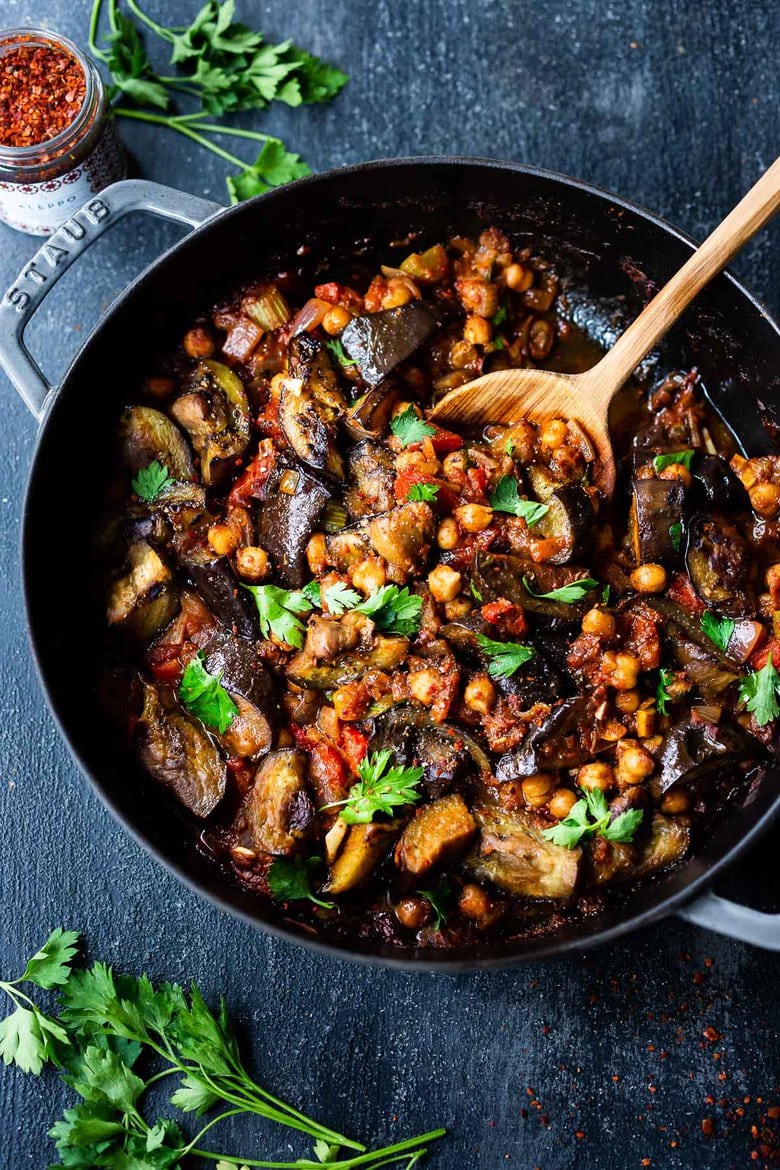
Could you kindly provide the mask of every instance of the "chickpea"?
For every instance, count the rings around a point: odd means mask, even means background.
[[[629,579],[631,585],[638,593],[649,594],[656,594],[662,592],[666,586],[667,576],[665,569],[660,564],[646,563],[638,566],[631,574]]]
[[[472,919],[481,919],[489,913],[492,907],[490,898],[486,891],[480,886],[474,883],[467,883],[461,890],[458,901],[458,909],[463,916]]]
[[[611,720],[602,728],[601,737],[605,742],[615,742],[620,740],[628,733],[626,728],[619,720]]]
[[[186,332],[183,342],[183,347],[187,355],[192,358],[207,358],[213,355],[215,348],[214,342],[208,331],[200,325]]]
[[[388,280],[388,285],[387,292],[382,300],[382,308],[385,310],[398,307],[408,304],[413,299],[413,294],[406,280],[398,277],[393,277]]]
[[[464,702],[469,709],[480,714],[487,714],[494,706],[497,694],[495,686],[487,674],[481,673],[474,676],[467,684],[464,690]]]
[[[365,684],[359,679],[350,683],[345,684],[333,691],[331,700],[337,716],[339,720],[346,722],[358,721],[364,718],[371,703],[371,697]]]
[[[518,263],[511,263],[504,271],[503,276],[506,284],[512,291],[523,292],[530,288],[533,283],[534,275],[532,270]]]
[[[460,537],[460,531],[456,520],[451,517],[446,517],[440,522],[437,532],[437,541],[438,547],[444,550],[451,550],[457,547]]]
[[[616,624],[614,616],[595,606],[585,614],[582,620],[582,629],[584,633],[595,634],[604,638],[612,638],[616,631]]]
[[[462,340],[455,343],[450,350],[449,357],[449,362],[452,368],[457,369],[462,369],[470,365],[476,361],[478,357],[477,352],[473,344],[466,340]]]
[[[382,557],[370,557],[361,561],[353,568],[351,576],[353,585],[367,596],[384,586],[387,580],[386,563]]]
[[[476,533],[481,532],[489,526],[493,519],[493,509],[484,505],[470,503],[462,505],[455,510],[455,516],[462,528],[467,532]]]
[[[413,467],[417,472],[437,476],[440,471],[440,465],[437,459],[430,459],[424,450],[403,450],[397,454],[394,460],[396,471],[400,473]]]
[[[472,603],[466,598],[457,598],[444,604],[444,610],[447,620],[451,622],[461,619],[466,616],[472,611],[473,607]]]
[[[538,773],[524,778],[521,786],[524,800],[528,807],[535,808],[542,807],[547,801],[557,785],[554,777],[546,773]]]
[[[407,680],[411,695],[419,702],[426,706],[430,706],[435,702],[440,690],[440,678],[436,671],[429,669],[422,669],[408,673]]]
[[[460,573],[443,564],[439,564],[428,575],[428,585],[433,599],[438,602],[446,602],[454,600],[457,596],[460,590],[462,578]]]
[[[605,762],[594,761],[579,767],[576,780],[578,787],[592,791],[597,789],[606,792],[613,788],[615,784],[615,775],[612,766]]]
[[[472,314],[467,317],[464,327],[463,335],[464,340],[472,345],[485,345],[489,343],[492,337],[492,325],[490,321],[476,314]]]
[[[653,772],[656,763],[650,753],[633,741],[621,744],[619,748],[617,771],[618,781],[621,787],[626,786],[632,786],[640,783]]]
[[[570,788],[558,787],[548,801],[548,808],[551,815],[560,820],[566,819],[577,800],[577,796]]]
[[[539,437],[542,446],[550,450],[562,445],[567,437],[568,429],[566,422],[561,419],[551,419],[542,429]]]
[[[689,792],[683,786],[677,785],[666,793],[662,799],[660,807],[662,812],[667,814],[676,815],[687,813],[689,811],[691,803]]]
[[[635,689],[616,693],[614,700],[615,707],[623,714],[631,714],[638,710],[641,702],[641,697],[639,691]]]
[[[555,338],[554,328],[550,322],[544,319],[533,320],[528,332],[528,351],[533,360],[542,360],[549,356],[554,344]]]
[[[455,451],[448,454],[445,458],[442,465],[442,470],[445,478],[454,483],[458,486],[462,483],[468,468],[469,459],[466,451]]]
[[[686,490],[692,486],[692,477],[690,471],[681,463],[673,463],[663,468],[657,477],[669,481],[674,480],[680,482]]]
[[[754,511],[764,518],[774,518],[780,509],[780,486],[772,483],[758,483],[749,490],[750,501]]]
[[[633,690],[637,684],[639,672],[639,660],[635,655],[628,653],[618,653],[608,652],[602,656],[602,666],[608,677],[606,682],[616,690],[621,691]]]
[[[322,327],[329,335],[334,336],[340,334],[349,323],[351,319],[351,314],[347,309],[337,304],[327,311],[322,321]]]
[[[236,557],[236,565],[239,575],[247,580],[254,582],[259,581],[268,575],[270,567],[268,555],[261,546],[246,546],[238,549]]]
[[[239,535],[230,525],[223,523],[217,523],[210,526],[208,533],[208,541],[213,550],[219,555],[224,556],[231,555],[237,548],[239,541]]]
[[[410,896],[403,899],[395,908],[395,914],[401,925],[410,930],[419,930],[429,922],[433,916],[433,910],[429,901],[421,896]]]
[[[310,539],[306,548],[306,557],[309,568],[313,575],[318,575],[324,572],[327,567],[327,542],[325,534],[321,532],[315,532]]]

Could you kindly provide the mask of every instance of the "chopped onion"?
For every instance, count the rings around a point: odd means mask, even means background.
[[[300,473],[292,469],[287,469],[283,474],[279,483],[279,491],[285,494],[294,495],[297,489],[300,478]]]
[[[722,707],[714,704],[703,704],[692,707],[692,711],[698,719],[705,723],[718,724],[722,714]]]
[[[309,332],[320,325],[325,315],[333,307],[326,302],[316,297],[308,300],[293,320],[291,328],[291,335],[295,336],[304,331]]]
[[[422,295],[417,285],[411,277],[401,269],[391,268],[387,266],[383,265],[381,269],[384,276],[390,279],[398,281],[406,287],[414,299],[422,300]]]

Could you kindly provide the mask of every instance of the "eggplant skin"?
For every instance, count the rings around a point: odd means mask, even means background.
[[[195,481],[195,474],[190,450],[179,428],[163,413],[153,408],[144,406],[133,406],[125,412],[120,422],[119,437],[122,458],[131,473],[135,474],[155,459],[166,467],[173,478],[180,481]]]
[[[399,830],[400,822],[393,821],[388,823],[373,822],[368,824],[351,825],[345,835],[340,849],[331,866],[328,880],[322,892],[335,895],[343,894],[364,883],[389,852]]]
[[[173,582],[171,571],[157,552],[147,542],[141,541],[131,545],[128,554],[128,574],[115,581],[110,590],[107,608],[107,618],[109,625],[117,627],[133,638],[146,641],[154,637],[162,627],[168,623],[179,609],[179,596]]]
[[[496,776],[499,781],[520,779],[545,770],[576,767],[591,759],[598,739],[595,711],[601,704],[603,696],[596,691],[580,696],[574,696],[556,704],[542,723],[532,728],[519,748],[502,756],[496,766]]]
[[[298,589],[305,583],[307,572],[305,552],[309,539],[317,527],[332,493],[320,481],[300,468],[297,469],[298,481],[293,495],[279,491],[280,480],[289,467],[278,465],[269,480],[267,499],[258,505],[258,533],[260,544],[272,558],[277,575],[288,589]]]
[[[456,793],[442,797],[423,807],[415,814],[405,829],[395,851],[396,864],[403,873],[418,877],[455,860],[467,849],[477,830],[476,822],[462,796]]]
[[[561,487],[546,498],[548,510],[535,528],[541,536],[558,539],[564,543],[562,549],[549,558],[549,564],[562,565],[587,553],[593,523],[595,516],[590,498],[580,484],[568,484]]]
[[[350,449],[347,459],[350,485],[345,494],[345,504],[351,521],[389,511],[395,504],[393,489],[395,478],[395,465],[393,457],[387,446],[365,439]]]
[[[212,628],[207,639],[201,647],[204,654],[206,667],[211,674],[222,673],[222,685],[230,691],[239,694],[259,709],[266,709],[273,700],[274,684],[267,668],[257,654],[255,644],[234,636],[223,628]]]
[[[241,590],[229,564],[222,558],[199,560],[194,558],[185,562],[183,567],[194,589],[200,596],[213,614],[225,627],[246,639],[255,639],[257,626],[249,604],[249,594]]]
[[[296,750],[285,749],[271,753],[263,762],[256,774],[254,782],[245,806],[245,816],[255,848],[263,852],[275,855],[288,855],[294,852],[299,843],[309,837],[316,821],[316,812],[308,790],[306,779],[306,756]]]
[[[411,301],[407,305],[353,318],[343,331],[340,338],[347,356],[357,363],[363,381],[370,387],[376,386],[404,361],[439,328],[439,321],[429,308],[418,301]]]
[[[753,612],[752,595],[753,560],[743,536],[733,521],[720,515],[698,513],[690,520],[686,551],[686,566],[692,583],[703,601],[728,616],[736,618],[746,616]]]
[[[428,795],[437,798],[474,780],[491,774],[491,764],[486,754],[473,739],[457,727],[436,723],[424,712],[403,707],[394,708],[375,718],[370,747],[372,753],[391,748],[397,766],[408,767],[419,763],[424,769],[422,783]]]
[[[279,408],[279,421],[287,441],[299,459],[314,470],[339,480],[344,480],[344,462],[337,445],[337,425],[339,418],[346,413],[347,405],[341,392],[327,353],[322,344],[307,334],[302,334],[291,341],[289,363],[290,377],[283,380]]]
[[[724,458],[719,455],[703,454],[697,453],[693,460],[691,470],[693,479],[692,494],[695,501],[709,507],[725,511],[740,511],[749,512],[751,507],[747,490]]]
[[[528,812],[511,812],[491,807],[484,807],[473,810],[480,831],[477,845],[464,863],[468,873],[481,880],[487,880],[510,895],[535,899],[568,899],[574,892],[578,881],[582,852],[579,848],[569,850],[551,843],[542,836],[542,830],[547,826]]]
[[[154,779],[168,788],[187,809],[199,818],[206,818],[213,812],[224,796],[227,784],[227,769],[222,757],[206,731],[177,708],[170,694],[151,684],[143,683],[144,704],[136,732],[137,750],[141,763]]]
[[[530,558],[509,554],[481,553],[476,556],[474,564],[475,583],[486,601],[506,598],[530,613],[544,617],[577,623],[588,607],[587,597],[583,603],[572,604],[533,596],[523,585],[523,578],[527,576],[535,593],[550,592],[589,575],[586,569],[569,565],[565,566],[534,562]]]
[[[667,733],[658,757],[658,791],[662,794],[681,781],[688,785],[694,784],[713,771],[726,768],[742,760],[757,758],[765,754],[763,746],[753,737],[736,724],[725,722],[714,724],[686,720],[678,723]]]
[[[630,523],[631,543],[637,564],[656,563],[667,565],[679,565],[682,556],[674,542],[671,531],[673,525],[683,525],[685,490],[679,482],[659,479],[634,480]]]
[[[636,881],[658,871],[667,869],[681,861],[690,847],[690,829],[679,820],[655,813],[643,838],[633,844],[607,843],[598,860],[591,856],[587,884],[598,886],[613,882],[623,883]]]

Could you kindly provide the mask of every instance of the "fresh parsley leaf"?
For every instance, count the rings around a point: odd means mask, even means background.
[[[555,600],[570,604],[581,601],[598,583],[594,578],[585,577],[558,588],[545,593],[535,593],[528,578],[523,576],[523,585],[529,594],[537,598]]]
[[[771,652],[766,663],[760,670],[750,673],[739,684],[739,698],[746,704],[746,708],[754,717],[758,726],[764,726],[777,718],[780,713],[778,702],[778,693],[780,689],[780,676],[774,666]]]
[[[184,1074],[177,1090],[170,1097],[171,1104],[185,1112],[191,1112],[199,1117],[216,1103],[220,1099],[207,1084],[191,1074]]]
[[[477,588],[473,580],[474,579],[469,579],[469,585],[470,591],[475,600],[482,604],[483,599],[483,595]]]
[[[406,499],[411,502],[432,502],[436,500],[439,490],[439,485],[429,483],[419,482],[411,485],[407,493]]]
[[[377,813],[391,815],[396,808],[415,803],[422,797],[417,787],[424,773],[423,766],[402,767],[390,766],[393,754],[389,748],[378,752],[373,752],[361,761],[357,769],[359,780],[351,789],[347,799],[325,806],[326,808],[341,807],[340,818],[349,824],[369,824]]]
[[[333,908],[334,902],[320,899],[312,891],[313,872],[321,865],[321,859],[317,857],[302,858],[298,855],[291,859],[282,857],[275,859],[268,872],[268,886],[273,898],[280,902],[303,900],[309,900],[317,905],[327,909]]]
[[[299,619],[300,615],[308,615],[317,603],[304,590],[296,591],[288,591],[273,585],[258,586],[244,585],[243,587],[253,595],[257,608],[261,633],[267,639],[272,632],[281,641],[294,648],[299,649],[303,646],[304,624]]]
[[[71,973],[70,965],[76,953],[79,936],[77,932],[56,928],[50,935],[39,951],[29,960],[19,981],[29,981],[44,989],[51,989],[65,984]]]
[[[643,809],[634,809],[620,815],[612,821],[605,795],[600,789],[584,791],[584,798],[576,802],[567,817],[556,825],[542,831],[542,836],[556,845],[569,849],[577,847],[582,840],[598,835],[615,842],[628,843],[632,841],[637,829],[643,818]]]
[[[183,673],[179,688],[179,696],[187,710],[207,726],[216,730],[221,734],[225,733],[238,712],[238,708],[228,692],[221,684],[222,671],[213,676],[205,667],[205,657],[203,651],[198,651],[194,658],[188,663]]]
[[[496,312],[490,320],[494,327],[498,327],[506,321],[508,312],[506,304],[501,304]]]
[[[283,142],[274,138],[267,141],[263,146],[254,163],[246,167],[236,175],[228,176],[226,181],[232,205],[241,202],[263,193],[271,189],[294,181],[311,173],[310,169],[297,153],[288,152]]]
[[[520,667],[534,657],[535,652],[533,648],[515,643],[494,641],[481,634],[477,634],[477,642],[482,653],[489,659],[488,672],[493,679],[510,678]]]
[[[519,495],[517,480],[512,476],[508,475],[502,477],[498,482],[494,491],[489,498],[489,503],[493,510],[512,514],[524,518],[529,528],[537,523],[549,510],[549,505],[523,499]]]
[[[504,450],[507,455],[513,455],[514,451],[516,450],[516,446],[513,440],[510,439],[506,442]]]
[[[361,600],[361,594],[341,582],[337,582],[324,590],[324,599],[330,613],[338,616],[355,607]]]
[[[314,1143],[313,1148],[315,1155],[320,1162],[324,1164],[332,1163],[338,1161],[340,1146],[330,1144],[318,1138]]]
[[[131,485],[134,492],[142,499],[147,502],[153,501],[172,480],[167,467],[157,460],[153,460],[146,467],[141,469],[133,479]]]
[[[168,108],[170,100],[166,87],[153,70],[137,26],[115,6],[111,32],[106,38],[107,51],[99,54],[110,72],[112,84],[111,97],[120,91],[136,104],[150,106],[163,110]]]
[[[611,587],[609,583],[605,584],[601,594],[602,602],[607,607],[610,603],[611,591]]]
[[[494,351],[499,351],[505,348],[506,343],[504,337],[500,334],[494,336],[491,343],[492,349]]]
[[[357,361],[349,357],[344,350],[343,345],[340,338],[334,337],[325,341],[325,346],[333,356],[338,363],[344,368],[358,365]]]
[[[701,616],[700,622],[701,628],[707,636],[721,651],[726,652],[730,640],[735,628],[735,622],[727,617],[720,617],[710,611],[705,611]]]
[[[656,473],[660,472],[670,465],[680,463],[688,470],[690,470],[692,459],[695,452],[691,449],[681,451],[661,454],[654,457],[653,462],[653,467]]]
[[[36,1009],[29,1009],[19,1004],[12,1013],[0,1022],[0,1057],[6,1065],[14,1064],[23,1071],[38,1075],[41,1071],[43,1064],[51,1055],[50,1040],[46,1023],[54,1023]],[[59,1028],[57,1038],[67,1043],[67,1035]]]
[[[668,704],[674,700],[668,689],[674,677],[673,672],[669,669],[663,667],[659,669],[659,679],[656,692],[656,704],[658,712],[662,715],[668,714]]]
[[[395,583],[381,587],[353,608],[357,611],[370,616],[379,630],[386,633],[408,636],[415,636],[419,629],[422,610],[422,597],[410,593],[408,587],[399,588]]]
[[[673,547],[676,552],[680,551],[682,545],[683,533],[683,527],[681,522],[677,521],[669,527],[669,534]]]
[[[406,409],[391,420],[390,428],[394,436],[398,438],[403,447],[407,447],[413,444],[421,442],[424,438],[431,436],[436,433],[436,428],[419,417],[411,404]]]
[[[446,922],[453,894],[452,886],[446,877],[442,877],[435,889],[420,889],[416,892],[426,899],[430,904],[434,912],[434,927],[438,932]]]
[[[316,608],[322,608],[321,586],[318,581],[312,579],[301,591],[302,595]]]

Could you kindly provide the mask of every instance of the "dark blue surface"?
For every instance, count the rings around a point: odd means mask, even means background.
[[[452,1133],[431,1161],[438,1170],[495,1170],[499,1167],[618,1170],[648,1164],[671,1169],[767,1165],[750,1130],[778,1099],[778,958],[669,921],[598,953],[538,967],[469,978],[414,976],[347,965],[276,942],[221,914],[179,885],[119,829],[72,765],[43,704],[27,645],[17,563],[21,501],[36,428],[4,380],[2,458],[0,465],[0,665],[4,706],[0,737],[3,761],[0,968],[12,972],[56,924],[82,929],[95,956],[171,979],[197,978],[208,996],[224,991],[267,1086],[335,1126],[364,1139],[391,1140],[443,1123]],[[241,11],[277,39],[287,36],[344,66],[354,80],[331,108],[275,111],[246,123],[280,135],[316,169],[382,156],[443,152],[513,158],[580,176],[637,200],[701,238],[735,202],[776,154],[778,8],[758,0],[695,4],[551,0],[546,6],[517,1],[244,2]],[[150,220],[131,219],[98,245],[47,301],[29,333],[30,346],[54,379],[115,293],[179,233]],[[66,1099],[56,1082],[0,1074],[0,1168],[46,1167],[53,1154],[45,1133]],[[121,131],[143,175],[223,200],[223,163],[170,134],[124,123]],[[42,23],[84,41],[89,4],[52,0],[5,2],[5,24]],[[772,308],[780,308],[776,225],[754,241],[733,267]],[[214,1147],[249,1157],[299,1157],[307,1151],[259,1122],[212,1133]],[[89,401],[84,402],[84,431],[74,438],[75,475],[51,505],[51,524],[77,523],[79,493],[89,491]],[[6,285],[35,248],[35,241],[0,227],[0,284]],[[775,842],[755,857],[750,880],[770,906],[777,888]],[[181,0],[156,6],[171,23],[195,9]],[[57,606],[56,575],[75,567],[51,565],[52,605]],[[701,1135],[704,1117],[714,1119],[715,1137]]]

